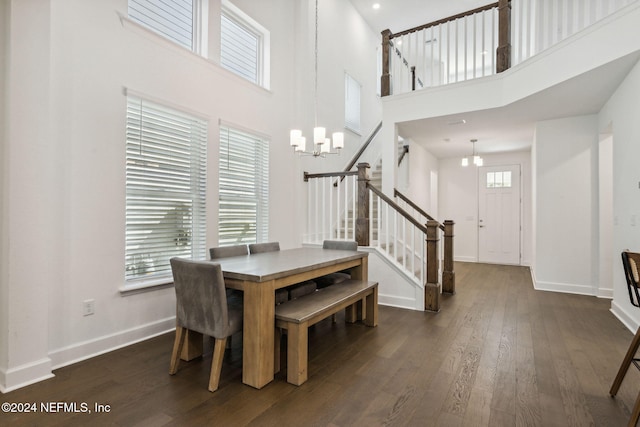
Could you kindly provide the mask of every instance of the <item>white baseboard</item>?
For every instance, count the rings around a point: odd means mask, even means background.
[[[52,362],[50,358],[44,358],[39,360],[8,369],[0,369],[0,392],[5,393],[54,377],[52,370]]]
[[[575,294],[593,296],[597,296],[597,293],[595,292],[593,287],[589,286],[572,284],[538,281],[534,281],[534,288],[537,290]]]
[[[379,305],[389,306],[399,308],[413,310],[424,311],[415,307],[416,303],[415,299],[408,298],[404,297],[400,297],[392,295],[388,295],[378,294],[378,301]]]
[[[613,288],[599,288],[597,294],[598,297],[600,298],[613,299]]]
[[[132,328],[127,330],[96,338],[52,351],[49,354],[54,369],[69,365],[84,360],[134,344],[168,332],[175,329],[175,316]]]
[[[628,328],[634,335],[640,326],[638,322],[633,319],[624,308],[619,305],[614,301],[612,301],[610,312],[617,318]]]
[[[477,262],[477,258],[472,256],[454,256],[454,261],[462,262],[466,262],[473,263]]]

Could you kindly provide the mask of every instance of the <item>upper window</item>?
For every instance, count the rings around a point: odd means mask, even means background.
[[[173,0],[169,1],[157,0],[128,0],[128,13],[130,18],[148,27],[169,39],[185,47],[190,50],[194,50],[195,43],[194,36],[194,0]]]
[[[221,66],[233,72],[255,84],[269,88],[269,32],[236,7],[226,1],[223,1],[221,20]]]
[[[205,231],[206,147],[207,123],[203,119],[132,96],[127,96],[126,148],[126,227],[125,276],[129,285],[139,281],[165,283],[170,281],[171,271],[169,259],[176,256],[200,259],[206,258]]]
[[[486,174],[487,180],[487,188],[510,188],[512,185],[511,175],[511,171],[504,171],[502,172],[489,172]]]
[[[269,151],[268,143],[264,138],[221,125],[220,132],[219,188],[219,214],[218,225],[220,246],[248,243],[266,242],[268,238],[268,175]]]
[[[358,134],[361,134],[361,122],[360,113],[361,101],[360,96],[361,88],[359,82],[345,72],[345,128],[346,128]]]

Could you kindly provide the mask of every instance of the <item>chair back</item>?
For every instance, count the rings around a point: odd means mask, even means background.
[[[270,242],[266,243],[261,243],[249,244],[249,250],[250,254],[278,251],[280,250],[279,242]]]
[[[173,257],[170,261],[172,270],[177,301],[176,319],[177,325],[216,338],[224,338],[230,335],[227,300],[221,265],[205,261],[195,261]]]
[[[356,251],[358,247],[358,243],[356,241],[336,240],[325,240],[323,243],[323,249],[332,249],[349,250]]]
[[[210,248],[210,255],[211,259],[217,259],[230,257],[237,256],[248,255],[249,253],[247,245],[240,245],[228,246],[222,247]]]
[[[640,276],[639,272],[640,264],[640,253],[626,251],[622,251],[622,261],[624,269],[625,277],[627,283],[630,300],[632,304],[637,307],[640,307],[640,296],[638,288],[640,285]]]

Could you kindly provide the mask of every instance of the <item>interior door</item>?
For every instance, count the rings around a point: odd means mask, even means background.
[[[502,264],[520,264],[521,209],[520,182],[520,165],[503,166],[479,167],[479,211],[478,222],[479,262]]]

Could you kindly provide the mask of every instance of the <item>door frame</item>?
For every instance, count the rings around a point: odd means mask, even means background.
[[[518,242],[517,246],[518,254],[518,259],[517,263],[507,265],[522,265],[523,255],[523,180],[522,173],[523,165],[520,163],[510,163],[506,164],[501,164],[481,166],[476,169],[478,173],[476,190],[477,194],[477,219],[476,230],[477,252],[477,262],[488,262],[486,261],[481,261],[480,217],[481,211],[480,213],[481,193],[480,186],[484,185],[484,175],[483,171],[489,169],[514,168],[518,168],[518,212],[517,216],[518,220]]]

